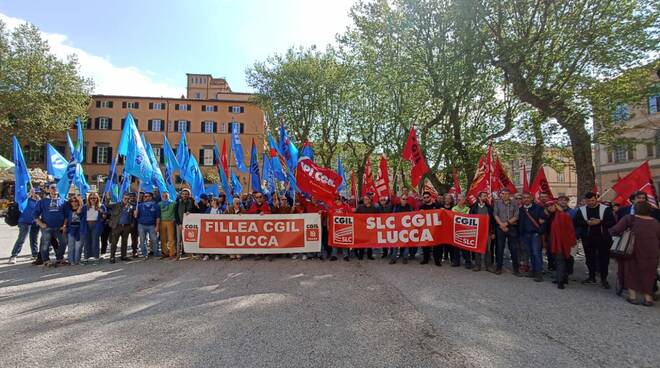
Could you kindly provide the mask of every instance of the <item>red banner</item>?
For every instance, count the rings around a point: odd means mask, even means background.
[[[372,193],[375,201],[378,201],[378,195],[373,178],[373,175],[371,171],[371,161],[369,158],[366,162],[363,177],[361,192],[361,196],[364,197],[368,193]]]
[[[641,191],[647,194],[650,203],[655,206],[657,198],[648,161],[645,161],[644,163],[632,171],[622,179],[620,178],[618,182],[611,187],[618,195],[617,200],[619,201],[623,200],[624,203],[628,201],[629,196],[638,191]]]
[[[387,160],[385,155],[383,154],[380,159],[379,166],[378,178],[375,182],[376,192],[378,198],[385,197],[390,197],[389,179],[388,170],[388,165]]]
[[[308,158],[303,158],[299,160],[296,172],[296,182],[300,190],[312,196],[312,198],[321,200],[331,205],[338,193],[338,188],[342,181],[342,177],[332,170],[327,168],[320,167]]]
[[[548,195],[551,200],[555,198],[551,190],[542,166],[541,166],[538,171],[531,185],[530,189],[530,193],[533,197],[536,203],[540,202],[540,194],[544,193]]]
[[[523,163],[522,175],[523,185],[523,192],[525,193],[529,193],[530,189],[529,185],[527,172],[525,163],[524,165]]]
[[[505,189],[509,190],[509,192],[513,194],[517,192],[515,185],[511,181],[507,175],[505,170],[500,161],[498,157],[495,161],[494,170],[494,176],[495,182],[492,189],[495,192]]]
[[[468,251],[484,254],[487,246],[489,220],[487,215],[466,215],[442,209],[438,210],[382,214],[361,214],[333,215],[330,220],[329,241],[331,246],[348,248],[391,247],[407,247],[430,246],[442,244],[449,244]]]
[[[404,159],[412,163],[411,176],[411,180],[412,186],[416,188],[418,186],[421,179],[430,170],[422,153],[421,148],[417,139],[414,127],[412,127],[409,134],[406,144],[402,153]]]
[[[462,190],[460,184],[456,168],[452,168],[453,185],[449,190],[449,194],[452,194],[455,199],[458,195],[462,194]]]

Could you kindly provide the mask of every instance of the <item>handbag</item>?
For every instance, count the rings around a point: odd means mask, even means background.
[[[635,235],[632,231],[632,224],[634,220],[631,219],[630,223],[628,227],[621,235],[612,238],[613,241],[610,250],[610,256],[616,258],[627,258],[631,256],[633,252],[635,239]]]

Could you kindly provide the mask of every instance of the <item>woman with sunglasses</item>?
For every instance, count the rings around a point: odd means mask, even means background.
[[[83,241],[84,255],[83,263],[97,264],[99,263],[100,249],[100,236],[104,226],[103,217],[105,213],[105,209],[100,203],[100,199],[97,193],[90,193],[87,198],[87,203],[83,206],[83,210],[85,213],[85,218],[81,221],[85,221],[87,226],[81,237]]]
[[[68,263],[71,265],[78,265],[81,259],[82,247],[85,232],[87,231],[86,219],[86,212],[82,204],[82,199],[75,194],[69,197],[68,202],[69,206],[67,206],[65,211],[67,220],[65,227],[67,238]]]

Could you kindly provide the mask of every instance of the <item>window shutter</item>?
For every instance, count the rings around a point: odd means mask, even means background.
[[[202,121],[201,123],[201,127],[200,132],[205,133],[205,121]]]
[[[121,121],[121,130],[123,130],[125,125],[125,118],[122,118]]]
[[[113,153],[112,147],[107,147],[107,161],[110,165],[112,162],[113,157],[112,153]]]
[[[108,118],[108,129],[111,130],[112,130],[112,118]]]
[[[139,108],[139,102],[134,102],[134,108],[137,109]]]
[[[190,132],[191,124],[191,122],[189,121],[187,121],[186,124],[187,127],[186,128],[187,132]]]
[[[155,105],[151,102],[149,102],[149,109],[152,110],[153,109],[153,105]]]
[[[634,148],[630,148],[632,149],[629,149],[627,153],[627,157],[629,161],[632,160],[634,160]]]
[[[240,113],[244,113],[244,108],[242,105],[240,108]]]
[[[126,101],[122,101],[122,108],[124,108],[124,110],[127,106],[127,105]]]
[[[96,164],[98,160],[98,147],[93,147],[92,158],[92,163]]]
[[[100,108],[101,106],[101,101],[98,101],[97,99],[96,104],[96,108]]]
[[[218,112],[218,106],[216,105],[214,105],[214,110],[213,108],[214,112]]]
[[[230,112],[231,114],[232,110],[232,106],[229,106],[228,108],[228,112]]]
[[[139,130],[139,120],[136,118],[134,118],[135,127]]]
[[[179,104],[175,104],[175,110],[177,110],[178,112],[179,108]]]
[[[199,150],[199,163],[202,167],[204,164],[204,149],[202,148],[200,149]]]
[[[244,134],[244,123],[240,123],[240,134]]]
[[[98,118],[95,118],[94,125],[94,129],[99,129],[100,122],[100,118],[96,117]],[[88,126],[88,128],[91,128],[91,126]]]
[[[165,164],[165,157],[163,148],[161,146],[160,151],[160,164]]]
[[[213,122],[213,133],[217,133],[217,122]]]
[[[202,105],[201,109],[203,110],[201,111],[206,111],[206,105]]]
[[[91,116],[90,118],[87,119],[86,127],[89,129],[91,128],[92,120]]]
[[[108,103],[109,108],[113,108],[113,103],[114,102],[110,101]]]
[[[187,111],[191,111],[191,104],[188,104],[187,107]]]
[[[152,131],[153,130],[152,127],[152,121],[154,120],[150,119],[148,121],[148,131]]]

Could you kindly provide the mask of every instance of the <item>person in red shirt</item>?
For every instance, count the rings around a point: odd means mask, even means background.
[[[253,195],[254,201],[249,208],[247,212],[249,214],[271,214],[272,211],[269,205],[265,200],[264,194],[258,192],[254,192]]]
[[[353,208],[345,202],[345,199],[338,195],[333,202],[333,206],[329,208],[326,212],[326,216],[325,220],[323,224],[323,236],[325,239],[325,243],[327,244],[328,229],[330,218],[334,215],[345,215],[353,212]],[[344,260],[345,261],[349,261],[350,248],[329,247],[331,258],[330,256],[330,261],[335,261],[338,259],[338,255],[342,255]]]

